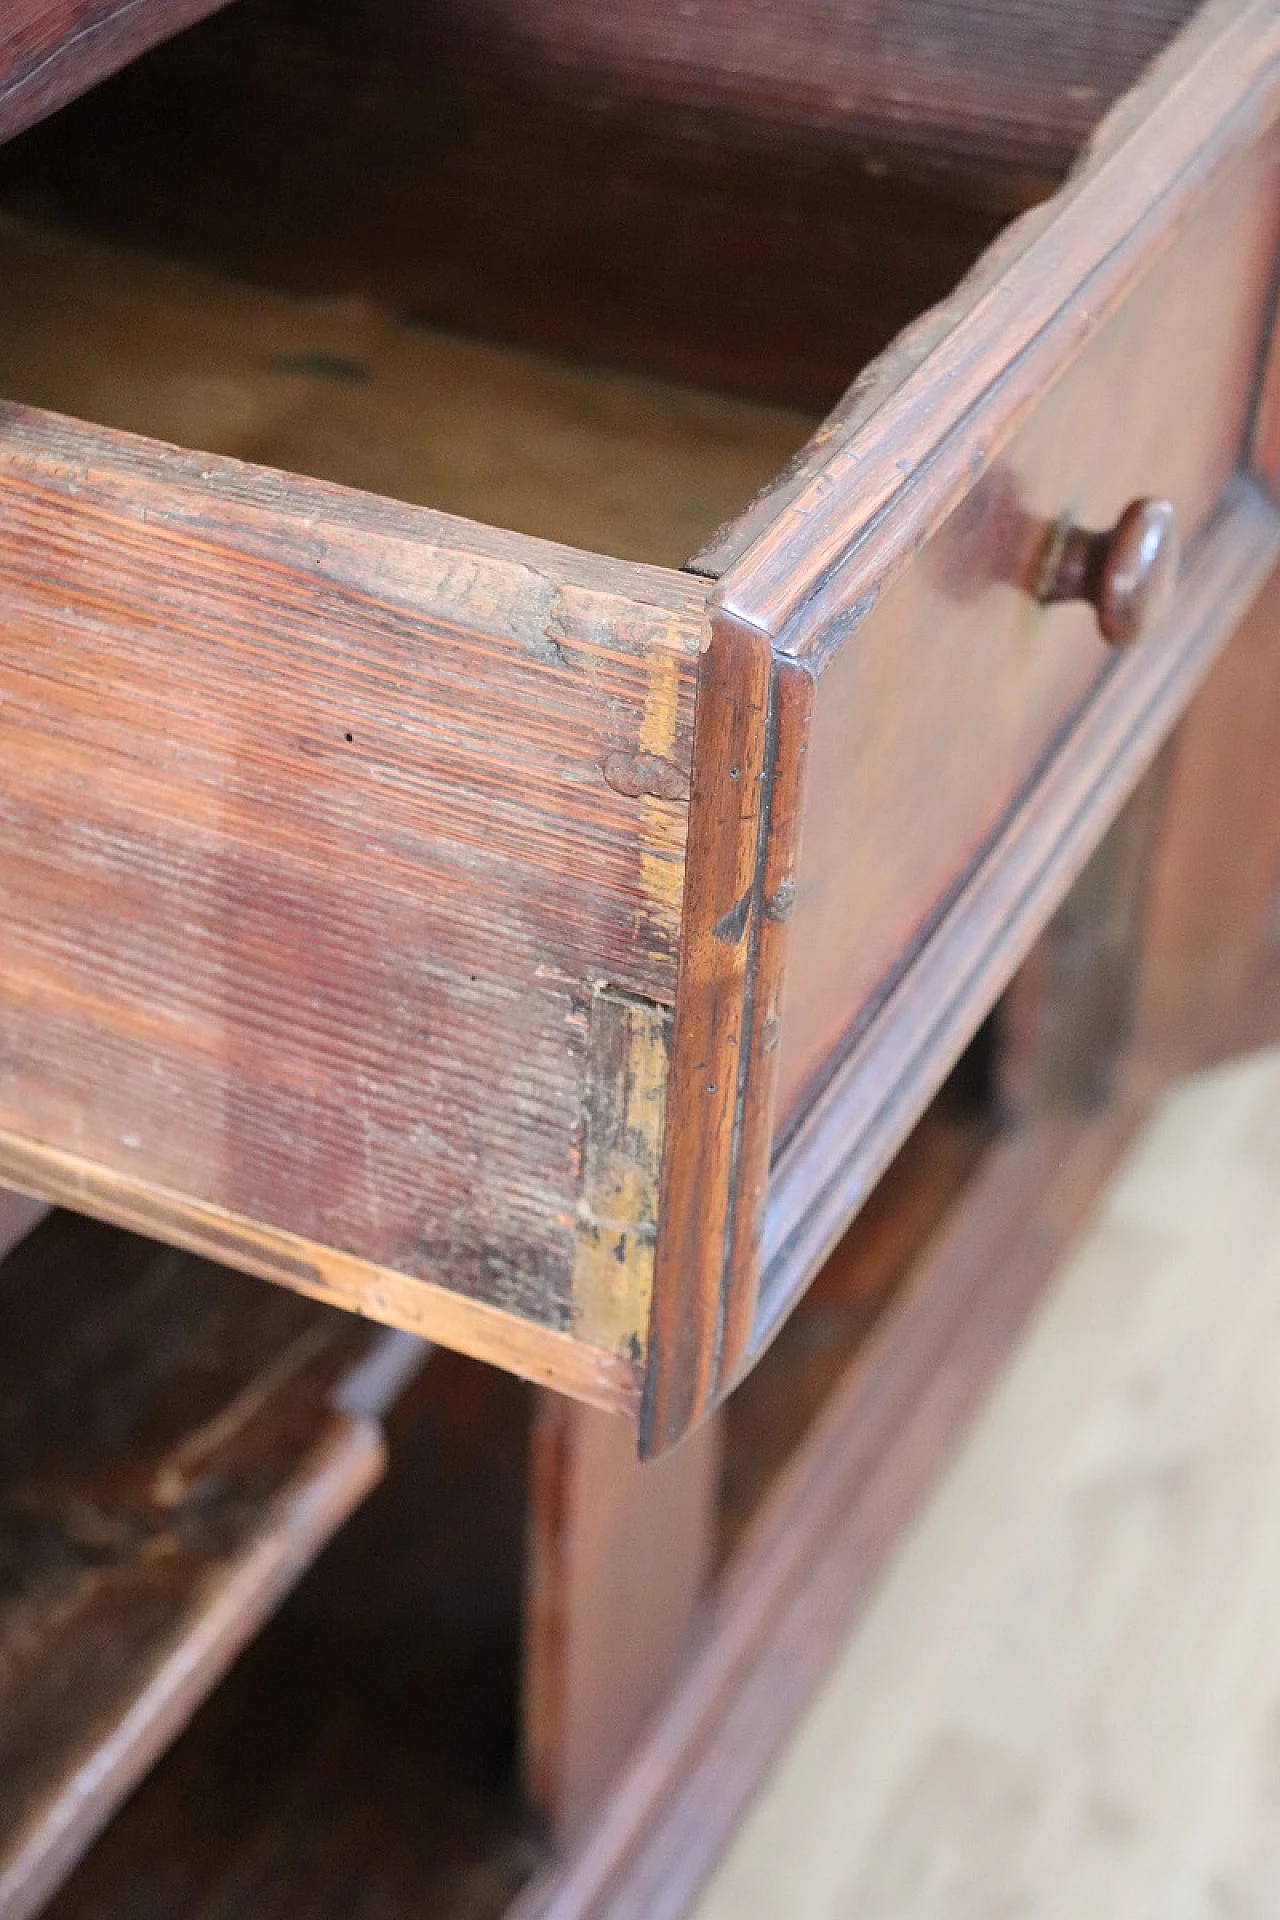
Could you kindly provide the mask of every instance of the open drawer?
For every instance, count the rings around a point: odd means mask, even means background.
[[[600,1404],[640,1412],[645,1447],[667,1446],[732,1386],[806,1284],[1088,855],[1280,554],[1268,348],[1277,229],[1280,9],[1214,0],[1113,113],[1061,190],[1012,225],[952,295],[896,340],[774,482],[684,567],[605,556],[318,479],[160,443],[42,409],[13,370],[0,416],[0,884],[0,1179],[452,1345]],[[1184,550],[1179,574],[1167,515],[1121,515],[1148,499],[1169,503]]]

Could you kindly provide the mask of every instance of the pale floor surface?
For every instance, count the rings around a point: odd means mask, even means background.
[[[1280,1920],[1280,1050],[1186,1082],[1158,1113],[1039,1312],[1007,1373],[744,1824],[698,1909],[697,1920],[1170,1920]]]

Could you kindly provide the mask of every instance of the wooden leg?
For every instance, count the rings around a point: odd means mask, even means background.
[[[1000,1016],[996,1066],[997,1099],[1004,1120],[1024,1124],[1061,1111],[1091,1112],[1101,1110],[1114,1095],[1133,1040],[1136,995],[1144,963],[1152,866],[1168,810],[1170,775],[1167,755],[1162,755],[1126,804],[1010,986]]]
[[[1134,1038],[1144,1058],[1167,1071],[1185,1070],[1237,1050],[1280,1039],[1280,576],[1277,572],[1229,645],[1171,743],[1169,780],[1164,816],[1151,872]]]
[[[1280,577],[1277,573],[1230,643],[1174,736],[1110,831],[1011,987],[1002,1021],[998,1085],[1005,1114],[1026,1121],[1051,1108],[1099,1106],[1119,1071],[1139,1075],[1150,1092],[1176,1075],[1237,1051],[1280,1039]]]
[[[527,1790],[562,1843],[578,1833],[686,1656],[710,1568],[720,1459],[720,1424],[713,1420],[655,1463],[639,1464],[631,1424],[546,1392],[539,1397],[532,1430],[524,1686],[525,1777]]]

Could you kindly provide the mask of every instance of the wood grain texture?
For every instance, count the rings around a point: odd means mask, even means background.
[[[939,164],[981,160],[1049,174],[1065,166],[1107,104],[1136,80],[1143,66],[1192,12],[1195,0],[1081,0],[1064,17],[1034,0],[909,0],[799,0],[782,11],[737,0],[711,0],[691,12],[673,0],[648,0],[623,12],[602,12],[584,0],[493,0],[483,22],[496,60],[544,73],[567,94],[591,88],[665,107],[739,113],[770,126],[807,130],[816,141],[847,142],[880,154],[904,149]]]
[[[1064,512],[1085,525],[1108,526],[1128,502],[1153,493],[1170,500],[1188,542],[1205,522],[1236,466],[1255,374],[1276,239],[1275,158],[1262,148],[1225,182],[1057,380],[908,570],[883,589],[861,618],[833,612],[824,646],[831,648],[815,694],[803,836],[778,1063],[780,1127],[801,1110],[839,1042],[892,986],[895,971],[920,943],[1103,670],[1108,656],[1090,608],[1036,606],[1032,592],[1049,531]],[[1175,415],[1169,408],[1169,381],[1177,378],[1182,399]]]
[[[735,1294],[729,1279],[753,1273],[767,1177],[783,942],[777,935],[789,912],[802,755],[811,689],[804,672],[778,672],[769,648],[719,622],[702,661],[691,800],[688,875],[683,906],[681,958],[663,1153],[662,1206],[658,1229],[641,1434],[641,1451],[649,1456],[679,1438],[716,1398],[725,1368],[749,1334],[753,1301]]]
[[[611,751],[687,764],[702,589],[676,575],[604,561],[363,495],[174,450],[7,405],[0,420],[0,523],[3,527],[6,930],[0,1130],[27,1140],[27,1172],[13,1180],[47,1193],[87,1169],[93,1207],[134,1219],[140,1189],[155,1189],[161,1214],[192,1202],[192,1235],[250,1222],[251,1259],[288,1278],[283,1235],[389,1276],[361,1292],[370,1313],[426,1327],[398,1304],[420,1279],[571,1337],[582,1118],[593,1079],[591,995],[604,982],[660,1007],[674,998],[686,809],[680,801],[620,794],[604,778]],[[304,1258],[297,1280],[324,1285]]]
[[[1037,605],[1035,590],[1046,545],[1059,519],[1105,527],[1136,497],[1167,497],[1190,534],[1211,522],[1239,466],[1271,322],[1277,203],[1274,119],[1280,108],[1280,13],[1211,4],[1102,131],[1096,149],[1058,199],[1015,230],[952,303],[892,358],[890,386],[852,395],[850,415],[726,537],[729,568],[711,599],[723,665],[704,680],[695,742],[688,929],[690,970],[703,883],[716,905],[706,924],[736,932],[761,911],[714,833],[699,839],[699,801],[733,734],[735,683],[765,686],[763,663],[817,680],[790,757],[804,775],[786,809],[786,956],[772,949],[764,972],[746,931],[720,1052],[713,1021],[687,1051],[677,1038],[668,1151],[687,1125],[698,1168],[701,1272],[675,1206],[659,1231],[645,1444],[672,1438],[759,1352],[891,1157],[1066,888],[1265,578],[1277,530],[1260,495],[1240,492],[1191,565],[1184,598],[1151,639],[1138,679],[1106,660],[1090,611]],[[695,1060],[718,1088],[730,1053],[739,1073],[738,1105],[706,1148],[678,1075]],[[783,983],[775,1052],[757,1053],[742,1015]],[[735,740],[730,759],[773,764],[776,698],[762,699],[750,756]],[[762,1114],[775,1162],[761,1216]],[[755,829],[758,874],[767,837]],[[1176,368],[1181,404],[1168,406]]]
[[[631,1424],[545,1393],[539,1400],[532,1429],[523,1679],[524,1779],[533,1803],[546,1816],[560,1846],[568,1845],[583,1831],[648,1720],[669,1692],[691,1647],[712,1564],[721,1445],[718,1422],[709,1421],[658,1462],[638,1463]]]
[[[782,640],[788,652],[821,651],[831,643],[830,622],[911,562],[917,540],[957,504],[1049,385],[1176,237],[1205,195],[1258,143],[1280,107],[1280,21],[1271,0],[1208,0],[1151,70],[1102,123],[1076,169],[1051,202],[1013,224],[955,293],[860,377],[796,462],[694,562],[704,572],[727,575],[719,599],[726,612]]]
[[[641,1387],[633,1359],[596,1348],[579,1338],[431,1281],[403,1275],[156,1186],[144,1173],[128,1177],[15,1134],[0,1134],[0,1174],[17,1189],[100,1219],[114,1221],[154,1238],[294,1289],[310,1298],[379,1320],[488,1362],[540,1385],[551,1385],[603,1410],[636,1412]]]
[[[698,582],[584,559],[547,561],[552,595],[579,597],[568,636],[524,544],[424,517],[410,566],[408,511],[365,500],[340,540],[324,520],[326,593],[340,545],[342,620],[400,579],[404,614],[451,624],[462,544],[467,625],[484,634],[485,676],[465,686],[432,649],[410,710],[386,630],[360,637],[361,660],[383,679],[362,708],[307,668],[293,745],[315,762],[291,785],[268,742],[232,708],[199,745],[183,737],[183,836],[209,833],[186,799],[219,754],[235,756],[235,861],[217,868],[189,841],[164,909],[217,963],[218,1021],[181,1054],[184,1073],[205,1075],[235,1001],[222,1080],[178,1084],[184,1112],[220,1112],[217,1154],[174,1126],[140,1182],[128,1157],[145,1048],[88,1059],[73,1011],[28,1022],[47,1110],[0,1116],[8,1168],[33,1162],[23,1128],[41,1144],[40,1192],[74,1183],[132,1219],[149,1203],[188,1236],[240,1238],[258,1269],[371,1300],[373,1310],[552,1378],[575,1338],[574,1389],[626,1404],[647,1341],[646,1445],[675,1439],[733,1378],[800,1270],[757,1314],[758,1246],[789,1235],[763,1206],[779,1076],[784,1141],[873,1010],[884,1006],[948,916],[1098,677],[1098,655],[1072,645],[1072,613],[1027,617],[1024,592],[1048,524],[1067,508],[1096,520],[1095,499],[1159,459],[1192,529],[1203,523],[1232,468],[1251,396],[1275,239],[1269,125],[1276,106],[1273,9],[1214,2],[1105,132],[1058,202],[1027,221],[896,361],[894,379],[858,401],[762,510],[776,520],[719,582],[715,640],[702,665],[689,884],[682,892],[695,656],[707,630]],[[987,942],[919,1046],[899,1000],[878,1039],[906,1076],[893,1125],[874,1074],[864,1084],[871,1130],[849,1153],[869,1178],[942,1075],[1047,902],[1049,808],[1029,844],[1041,874],[1007,932]],[[164,699],[144,730],[146,778],[107,795],[102,756],[162,683],[151,639],[128,655],[129,701],[70,708],[109,831],[154,807],[155,771],[177,778]],[[312,564],[312,526],[278,491],[268,503],[291,530],[254,533],[257,566]],[[1235,606],[1270,532],[1246,510],[1213,575]],[[677,1002],[661,1206],[653,1186],[664,1027]],[[165,996],[124,983],[131,1014],[189,1022],[187,978]],[[53,762],[27,737],[14,765],[48,818]],[[33,921],[58,906],[43,834],[26,885]],[[288,1003],[297,1026],[283,1055],[264,1055],[253,1022]],[[105,665],[85,614],[74,623],[82,694]],[[121,1095],[82,1138],[89,1076],[108,1072]],[[56,957],[97,961],[92,995],[118,991],[100,951],[57,936]],[[45,632],[54,594],[18,558],[14,573]],[[1192,394],[1175,434],[1160,372],[1176,361]],[[385,749],[384,722],[419,729],[427,766]],[[106,571],[111,619],[137,594],[117,552]],[[474,717],[500,682],[510,721],[478,740]],[[55,855],[102,897],[98,848]],[[66,461],[42,467],[38,497],[85,485]],[[281,673],[258,639],[253,669],[278,707]],[[805,744],[810,798],[801,865],[793,873]],[[25,633],[16,719],[35,706]],[[211,484],[203,466],[186,469],[197,518]],[[1061,622],[1062,649],[1032,640],[1035,622]],[[909,711],[907,760],[883,714]],[[811,743],[805,742],[810,676],[822,667]],[[89,984],[75,972],[58,986],[69,1009]],[[776,1026],[786,947],[792,1012]],[[420,791],[429,792],[430,831],[408,817]],[[222,929],[230,897],[242,911],[233,943]],[[992,622],[985,595],[1002,595],[1006,625]],[[503,1096],[484,1099],[499,1061]],[[272,823],[245,819],[266,798]],[[355,900],[334,892],[358,871]]]
[[[241,1276],[69,1215],[55,1215],[0,1268],[3,1357],[0,1379],[0,1766],[0,1909],[14,1920],[33,1914],[382,1471],[384,1450],[376,1419],[428,1350],[420,1343],[368,1327]]]
[[[158,43],[218,10],[227,0],[7,0],[0,28],[0,141],[10,138]]]
[[[1251,483],[1237,480],[1183,577],[1178,612],[1156,647],[1121,654],[998,840],[865,1031],[842,1057],[837,1072],[795,1130],[773,1170],[764,1235],[756,1339],[759,1352],[870,1191],[946,1072],[1024,956],[1264,586],[1275,564],[1280,521]]]
[[[662,1192],[641,1429],[642,1453],[656,1454],[686,1431],[716,1399],[749,1338],[755,1310],[754,1285],[768,1174],[786,923],[790,915],[803,756],[812,690],[807,673],[778,665],[759,639],[718,621],[701,667],[680,972],[664,1147]]]

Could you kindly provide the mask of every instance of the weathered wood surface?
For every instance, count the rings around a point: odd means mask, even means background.
[[[611,1403],[625,1402],[646,1322],[667,1015],[675,991],[694,674],[702,631],[702,588],[678,575],[602,559],[314,482],[192,454],[6,404],[0,411],[0,667],[6,727],[0,1178],[132,1223]]]
[[[1021,430],[997,453],[998,423],[972,425],[989,462],[977,484],[910,566],[838,643],[839,613],[826,630],[831,653],[815,692],[803,831],[778,1058],[777,1125],[783,1135],[841,1039],[888,989],[1110,662],[1091,608],[1036,606],[1032,589],[1049,528],[1065,512],[1082,525],[1107,527],[1129,501],[1152,495],[1170,500],[1188,544],[1206,522],[1238,460],[1266,320],[1276,236],[1277,173],[1273,153],[1260,149],[1189,222],[1125,301],[1039,401]]]
[[[383,1445],[376,1417],[426,1352],[421,1344],[108,1227],[58,1213],[0,1267],[0,1910],[11,1920],[33,1914],[383,1469]]]
[[[1233,467],[1255,383],[1274,243],[1275,8],[1212,3],[1103,134],[1058,201],[1017,228],[970,285],[900,348],[776,491],[717,550],[719,633],[704,657],[689,887],[683,890],[692,707],[706,583],[588,558],[355,496],[165,455],[163,471],[105,436],[29,416],[10,430],[6,498],[22,618],[13,624],[16,808],[32,810],[10,845],[19,906],[9,975],[36,997],[8,1015],[20,1074],[0,1115],[0,1173],[423,1330],[606,1405],[631,1405],[649,1338],[646,1445],[672,1440],[735,1378],[918,1113],[1223,636],[1206,626],[1210,589],[1238,609],[1256,582],[1273,527],[1243,498],[1202,553],[1176,661],[1102,679],[1086,613],[1030,608],[1036,556],[1058,514],[1096,521],[1132,491],[1172,493],[1189,533],[1205,522]],[[160,921],[183,932],[159,990],[128,948],[98,939],[105,872],[154,960]],[[70,598],[23,557],[74,505],[73,564],[98,568],[90,598]],[[180,1117],[155,1150],[130,1117],[146,1107],[158,1011]],[[63,776],[88,781],[93,847],[48,834]],[[272,635],[178,616],[179,600],[270,606]],[[49,731],[40,643],[57,631],[61,706]],[[216,693],[195,737],[170,709]],[[954,987],[918,1027],[945,951]],[[249,678],[270,692],[270,714],[242,709]],[[133,613],[142,566],[159,624]],[[112,1107],[88,1113],[90,1080],[113,1086]],[[432,637],[405,681],[409,631]],[[213,1113],[219,1130],[198,1141],[185,1117]],[[758,1313],[754,1277],[762,1245],[769,1303]],[[1078,717],[1064,766],[1045,756]],[[670,1119],[662,1147],[668,1049],[674,1045]],[[157,859],[157,792],[172,842]],[[30,933],[49,931],[49,953],[33,967]],[[768,1201],[771,1146],[789,1147]],[[323,626],[323,672],[303,629]]]
[[[720,1391],[726,1360],[749,1340],[754,1297],[749,1278],[758,1266],[758,1238],[766,1194],[783,949],[793,884],[811,684],[805,672],[778,668],[762,637],[719,621],[702,661],[680,972],[664,1146],[662,1203],[654,1281],[649,1370],[641,1417],[641,1442],[646,1454],[659,1451],[685,1431]]]
[[[708,1087],[739,1082],[722,1167],[703,1183],[698,1216],[718,1239],[689,1260],[685,1209],[672,1207],[661,1228],[644,1442],[656,1447],[723,1392],[767,1339],[862,1201],[1160,743],[1267,574],[1278,524],[1256,490],[1220,503],[1241,461],[1270,326],[1276,233],[1276,115],[1280,110],[1280,11],[1261,0],[1243,9],[1214,0],[1111,119],[1062,196],[1015,228],[960,294],[897,349],[780,484],[692,565],[718,571],[695,754],[685,966],[691,977],[703,928],[714,993],[680,996],[666,1164],[703,1156]],[[1038,564],[1056,522],[1106,527],[1140,495],[1171,496],[1188,536],[1210,526],[1173,613],[1133,662],[1110,663],[1087,608],[1037,606]],[[743,860],[715,863],[702,852],[720,796],[708,775],[748,706],[760,715],[739,757],[764,756],[763,792],[739,827],[755,850],[752,886],[740,885]],[[815,679],[808,731],[805,699],[783,690]]]
[[[775,468],[807,430],[801,415],[710,396],[405,325],[360,303],[320,301],[240,287],[221,278],[5,219],[0,229],[0,391],[27,404],[96,418],[101,424],[260,461],[493,522],[649,560],[674,562]],[[626,1163],[610,1152],[607,1124],[582,1178],[608,1210]],[[606,1243],[584,1243],[583,1264],[606,1283],[617,1273]],[[619,1003],[601,1009],[616,1041],[641,1015]],[[343,1298],[356,1299],[365,1279],[353,1271]],[[395,1311],[413,1312],[413,1293],[402,1291]],[[278,1261],[300,1255],[297,1248],[261,1254]],[[329,1262],[325,1284],[342,1285]]]
[[[228,0],[6,0],[0,24],[0,142],[11,137],[160,42],[218,10]]]

